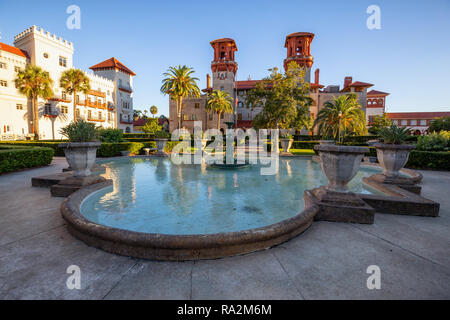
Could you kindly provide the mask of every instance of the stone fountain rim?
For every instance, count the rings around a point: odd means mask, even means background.
[[[213,259],[249,253],[269,248],[287,241],[295,237],[307,229],[312,224],[314,217],[319,210],[318,206],[307,207],[295,216],[271,225],[247,230],[212,234],[184,235],[175,235],[138,232],[110,227],[92,222],[85,218],[81,213],[80,208],[84,200],[92,194],[100,190],[112,186],[111,180],[102,183],[91,185],[83,188],[74,193],[64,200],[61,206],[61,213],[63,218],[67,223],[68,230],[74,236],[89,245],[113,253],[132,257],[157,260],[174,261]]]
[[[58,147],[61,148],[74,148],[91,147],[97,147],[101,146],[101,142],[99,141],[92,141],[90,142],[70,142],[58,144]]]

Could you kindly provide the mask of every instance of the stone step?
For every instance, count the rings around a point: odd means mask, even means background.
[[[37,177],[33,177],[31,180],[32,186],[33,187],[47,188],[52,186],[67,178],[72,176],[74,174],[71,172],[63,172],[65,173],[60,173],[41,176]]]

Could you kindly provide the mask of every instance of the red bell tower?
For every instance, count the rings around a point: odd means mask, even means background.
[[[313,64],[313,57],[311,54],[311,43],[314,37],[314,33],[302,32],[299,32],[290,34],[286,37],[285,46],[287,49],[287,57],[284,61],[284,67],[286,71],[288,65],[291,61],[295,61],[299,66],[306,68],[305,81],[310,82],[310,76],[311,68]]]
[[[210,43],[214,50],[214,58],[211,63],[211,67],[213,75],[213,88],[216,90],[224,90],[232,94],[234,89],[235,80],[235,76],[237,71],[238,65],[235,61],[235,53],[238,49],[234,40],[229,38],[222,38],[210,42]]]

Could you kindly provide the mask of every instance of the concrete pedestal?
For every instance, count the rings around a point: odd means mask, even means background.
[[[51,195],[54,197],[66,197],[70,195],[80,189],[86,186],[103,182],[108,180],[103,177],[95,175],[91,175],[86,177],[74,177],[72,176],[65,179],[56,184],[55,184],[50,187]]]
[[[329,191],[324,186],[311,190],[306,190],[304,196],[305,206],[308,207],[316,205],[320,208],[314,219],[316,221],[348,222],[352,223],[369,224],[373,224],[374,220],[375,209],[374,209],[362,200],[355,194],[350,192],[346,193]]]
[[[413,180],[409,178],[399,177],[389,177],[383,174],[377,174],[370,176],[368,179],[377,183],[383,184],[394,185],[404,189],[410,192],[420,195],[422,187],[419,185]]]

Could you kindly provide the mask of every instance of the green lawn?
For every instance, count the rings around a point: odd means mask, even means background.
[[[315,155],[315,154],[314,150],[310,149],[290,149],[290,152],[295,155],[300,155],[311,156]]]

